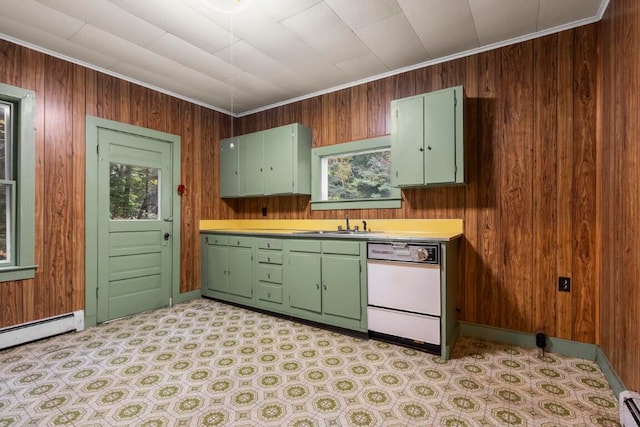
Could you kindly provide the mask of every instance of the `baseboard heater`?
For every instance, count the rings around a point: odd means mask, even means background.
[[[84,311],[81,310],[70,313],[0,329],[0,349],[7,348],[56,335],[71,331],[80,331],[84,329]]]
[[[620,422],[623,427],[640,427],[640,395],[639,393],[627,390],[620,393],[619,397],[620,417]]]

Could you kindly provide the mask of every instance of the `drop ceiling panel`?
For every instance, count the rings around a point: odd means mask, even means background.
[[[387,18],[391,16],[395,15],[401,11],[396,0],[351,0],[347,1],[341,0],[325,0],[331,9],[352,29],[357,29],[370,24]]]
[[[81,46],[62,38],[54,36],[49,33],[40,30],[23,24],[0,15],[0,28],[5,32],[12,34],[12,36],[36,46],[40,46],[47,45],[49,49],[59,54],[69,58],[83,58],[86,64],[102,68],[109,68],[119,61],[118,59],[102,54],[99,51]]]
[[[141,46],[145,46],[165,33],[165,31],[127,12],[106,0],[81,1],[73,0],[37,0],[41,3],[58,10],[74,18],[85,22],[121,38]]]
[[[520,37],[547,33],[550,28],[566,28],[596,21],[601,15],[609,0],[241,0],[248,7],[238,15],[222,14],[210,5],[208,0],[0,0],[0,37],[42,50],[103,71],[113,73],[201,104],[242,113],[348,86],[364,79],[373,79],[460,55],[467,55],[494,43],[513,43]],[[232,107],[231,92],[235,95]]]
[[[430,56],[414,31],[411,27],[405,15],[400,12],[383,20],[375,22],[360,29],[356,30],[357,35],[362,39],[371,50],[387,67],[390,70],[404,67],[429,60]]]
[[[148,50],[87,24],[71,38],[71,41],[87,48],[94,48],[110,56],[131,64],[135,64],[139,68],[153,70],[160,74],[164,74],[162,71],[166,70],[175,64],[175,62]]]
[[[479,41],[481,45],[487,45],[533,33],[536,31],[539,6],[539,0],[518,1],[508,0],[468,0],[473,16]],[[499,10],[499,15],[495,12]]]
[[[64,39],[68,39],[74,34],[84,25],[83,21],[76,19],[54,9],[33,0],[0,0],[0,9],[3,17],[12,19],[18,22],[51,34]]]
[[[540,0],[540,5],[538,17],[537,31],[539,31],[564,25],[568,22],[596,17],[599,11],[601,0],[565,0],[561,1],[555,0]]]
[[[222,80],[229,78],[235,73],[241,72],[241,70],[230,63],[183,40],[170,33],[166,33],[148,46],[149,50],[167,58],[217,79]]]
[[[129,0],[113,0],[114,4],[132,14],[139,17],[156,26],[172,33],[186,41],[208,52],[214,52],[227,46],[232,42],[233,38],[232,34],[183,3],[175,0],[155,0],[151,1]]]
[[[280,21],[310,8],[322,2],[322,0],[254,0],[256,4],[257,4],[277,20]]]

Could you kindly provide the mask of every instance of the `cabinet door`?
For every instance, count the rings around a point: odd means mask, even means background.
[[[419,96],[405,99],[392,101],[392,117],[391,142],[392,172],[391,181],[393,186],[400,186],[423,185],[424,179],[424,97]]]
[[[263,132],[258,132],[249,134],[239,137],[240,175],[240,187],[241,195],[259,195],[264,194],[263,154]]]
[[[220,163],[219,167],[220,175],[219,180],[220,186],[219,188],[221,197],[235,197],[239,195],[239,177],[238,173],[239,165],[239,157],[238,138],[228,138],[220,141],[220,155],[219,159]]]
[[[225,246],[207,245],[207,252],[208,273],[207,282],[207,289],[217,291],[227,292],[228,289],[227,284],[227,247]]]
[[[286,126],[270,129],[264,132],[264,190],[265,194],[280,194],[291,193],[293,190],[293,139],[291,126]]]
[[[360,267],[360,259],[351,257],[331,256],[323,255],[322,260],[322,305],[324,314],[332,315],[359,320],[361,318]]]
[[[322,309],[320,284],[321,274],[321,261],[320,254],[308,253],[295,253],[291,252],[288,257],[287,270],[285,278],[287,287],[290,293],[290,306],[292,307],[320,313]]]
[[[425,184],[431,184],[452,183],[456,182],[456,110],[455,89],[450,89],[436,92],[425,95],[424,122],[425,146],[425,165],[424,169],[425,179]]]
[[[229,247],[228,254],[228,292],[235,295],[252,298],[252,249],[245,247]]]

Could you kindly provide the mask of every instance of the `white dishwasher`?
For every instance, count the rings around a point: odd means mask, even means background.
[[[369,242],[367,251],[368,303],[367,313],[369,334],[373,336],[440,354],[441,336],[441,274],[438,244],[422,244],[379,242]]]

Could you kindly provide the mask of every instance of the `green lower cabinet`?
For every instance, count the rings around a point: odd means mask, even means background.
[[[248,238],[244,236],[227,236],[204,234],[201,237],[201,250],[203,262],[201,268],[201,289],[202,295],[243,304],[251,304],[253,297],[253,238]]]
[[[361,263],[359,258],[347,257],[343,257],[336,255],[322,255],[322,305],[324,314],[334,316],[351,319],[360,320],[361,316],[361,302],[360,269]]]
[[[228,291],[227,273],[228,255],[228,248],[225,246],[207,245],[206,258],[209,266],[206,278],[206,284],[207,290],[213,291],[224,292]]]
[[[228,260],[227,281],[228,293],[247,298],[252,298],[253,294],[252,272],[252,247],[229,247],[228,252]]]
[[[285,273],[286,280],[284,285],[288,285],[289,293],[289,304],[292,308],[296,308],[322,314],[321,293],[321,258],[319,253],[290,253],[288,257]]]
[[[319,241],[288,240],[285,252],[283,283],[285,291],[285,300],[289,306],[289,314],[321,323],[366,332],[366,278],[363,266],[366,262],[365,242],[340,242],[333,240]]]

